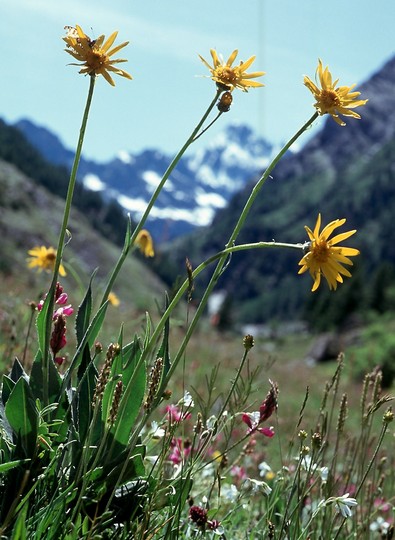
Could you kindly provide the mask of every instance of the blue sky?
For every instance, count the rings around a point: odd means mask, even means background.
[[[235,48],[239,49],[239,59],[244,60],[254,54],[258,57],[250,70],[264,70],[265,88],[251,89],[249,93],[235,92],[232,108],[198,143],[204,145],[227,124],[235,121],[249,123],[257,133],[276,144],[289,138],[312,113],[312,97],[302,83],[305,74],[313,77],[319,56],[342,84],[361,83],[382,66],[395,52],[395,0],[333,0],[329,3],[313,0],[144,0],[6,0],[1,7],[0,28],[2,55],[2,79],[0,95],[0,116],[10,122],[27,117],[57,133],[66,146],[74,148],[77,138],[89,83],[88,78],[78,74],[78,68],[67,65],[71,59],[63,50],[64,25],[80,24],[92,38],[119,30],[119,41],[131,41],[120,56],[129,60],[122,67],[133,75],[133,82],[116,76],[116,88],[111,87],[101,76],[97,82],[84,150],[86,156],[101,161],[109,160],[120,150],[138,152],[145,148],[156,148],[172,154],[181,146],[214,95],[215,84],[203,77],[208,73],[198,57],[198,53],[210,60],[209,48],[214,48],[226,58]]]

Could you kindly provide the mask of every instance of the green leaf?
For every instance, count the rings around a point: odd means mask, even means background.
[[[131,433],[143,402],[146,388],[146,369],[145,362],[140,362],[142,351],[137,335],[131,345],[125,347],[120,356],[122,357],[122,378],[124,389],[120,403],[116,421],[110,432],[114,438],[109,455],[109,459],[116,452],[118,452],[127,445]]]
[[[6,417],[5,408],[2,402],[0,402],[0,452],[5,448],[9,449],[13,442],[13,434],[12,429]],[[4,459],[4,454],[3,457]]]
[[[157,359],[162,357],[163,363],[163,368],[161,376],[161,380],[158,388],[157,397],[154,403],[154,406],[161,400],[163,391],[166,384],[166,376],[171,366],[169,350],[169,341],[170,323],[168,318],[165,323],[162,342],[157,354]],[[168,307],[169,303],[169,298],[166,292],[165,299],[165,311]]]
[[[15,385],[15,382],[10,378],[7,375],[3,375],[2,384],[2,401],[4,405],[6,404],[10,394],[13,389]]]
[[[83,300],[78,309],[75,326],[76,330],[77,344],[81,342],[88,328],[91,314],[92,304],[92,291],[91,286],[96,273],[96,269],[92,275],[85,295]]]
[[[137,478],[141,478],[145,476],[145,469],[143,460],[145,456],[146,448],[144,445],[136,445],[133,456],[128,457],[129,449],[122,452],[111,462],[106,465],[103,470],[103,474],[105,478],[106,484],[111,489],[119,486]]]
[[[6,417],[15,434],[16,437],[20,438],[21,444],[27,457],[31,457],[34,453],[36,445],[38,425],[38,414],[32,392],[28,384],[24,378],[20,378],[16,384],[10,395],[5,408]]]
[[[43,388],[44,384],[42,355],[40,351],[38,351],[35,358],[32,366],[29,384],[35,399],[39,399],[43,403]],[[55,364],[50,357],[48,360],[48,397],[49,403],[54,403],[59,401],[59,397],[62,384],[62,379]]]
[[[39,313],[37,317],[36,324],[39,348],[42,354],[49,349],[49,329],[52,321],[53,315],[54,298],[56,283],[53,282],[44,300],[43,304]]]
[[[20,465],[29,461],[31,460],[27,459],[24,459],[26,460],[22,460],[8,461],[10,462],[0,464],[0,474],[7,472],[9,470],[19,466]]]
[[[91,359],[89,348],[86,344],[82,356],[82,360],[78,372],[78,382],[76,399],[77,401],[77,430],[79,434],[79,439],[82,445],[83,444],[87,435],[89,426],[91,422],[93,414],[92,406],[92,402],[98,374],[97,370]]]
[[[17,358],[15,358],[11,371],[10,375],[10,379],[16,383],[19,379],[19,378],[24,377],[28,382],[29,378],[27,374],[24,370],[23,367]]]
[[[12,532],[11,540],[26,540],[28,539],[26,526],[27,522],[27,518],[28,504],[24,504],[22,508],[18,513],[16,522]]]

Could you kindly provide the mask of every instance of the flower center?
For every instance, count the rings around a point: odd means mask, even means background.
[[[224,84],[229,85],[235,85],[235,84],[237,80],[237,76],[234,70],[235,69],[233,69],[227,66],[223,66],[225,67],[220,67],[216,69],[216,71],[215,76],[222,81],[223,81]]]
[[[104,63],[106,62],[107,56],[99,51],[94,50],[90,50],[87,54],[86,62],[92,70],[95,70],[103,66]]]
[[[333,90],[322,90],[320,96],[320,102],[322,106],[323,109],[329,110],[338,107],[340,104],[340,100],[338,94]]]
[[[52,252],[48,252],[45,256],[46,260],[48,263],[52,263],[56,258],[56,254]]]
[[[322,241],[318,243],[315,243],[311,250],[313,253],[314,258],[317,262],[322,263],[328,262],[327,261],[330,256],[330,247],[326,241]]]

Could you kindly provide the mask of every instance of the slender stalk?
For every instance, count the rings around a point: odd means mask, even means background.
[[[194,279],[211,264],[221,258],[226,258],[232,253],[248,249],[258,249],[270,247],[287,248],[302,250],[304,245],[299,243],[295,244],[283,243],[273,241],[269,242],[262,242],[238,245],[227,248],[215,254],[199,265],[192,273],[192,278]],[[189,279],[186,279],[178,289],[168,307],[163,314],[152,335],[148,344],[145,348],[135,369],[135,373],[137,373],[141,365],[146,359],[149,353],[164,329],[166,322],[177,305],[188,289],[189,285]],[[165,384],[169,381],[177,365],[174,360],[167,374],[164,383]],[[156,402],[153,406],[155,409]],[[144,424],[143,419],[141,425]],[[136,429],[136,437],[138,431]]]
[[[319,116],[316,111],[312,116],[297,132],[286,144],[272,161],[262,176],[255,185],[242,211],[231,235],[226,245],[226,249],[230,247],[234,244],[247,217],[254,201],[262,188],[264,184],[279,161],[292,145],[308,128],[315,120]],[[205,291],[189,327],[186,332],[185,336],[173,361],[172,368],[174,370],[186,348],[187,345],[204,310],[211,294],[222,272],[226,262],[227,255],[223,255],[218,262],[217,266]]]
[[[274,168],[283,156],[297,139],[305,132],[318,116],[318,113],[314,113],[311,117],[284,146],[270,164],[262,176],[255,185],[246,203],[234,229],[226,245],[226,249],[206,261],[202,264],[206,266],[215,259],[219,258],[217,266],[199,304],[194,316],[171,366],[166,379],[169,380],[186,348],[192,334],[206,306],[209,297],[224,267],[229,253],[233,252],[232,247],[248,215],[250,209],[258,194]],[[152,336],[148,345],[142,356],[143,361],[151,349],[163,328],[166,320],[170,315],[175,305],[183,295],[188,285],[188,281],[186,281],[177,292],[172,302],[163,315],[155,331]],[[274,242],[262,243],[261,247],[283,247],[302,248],[303,244],[282,244]],[[245,244],[246,247],[237,246],[236,251],[244,249],[249,249],[257,244]],[[201,272],[201,265],[193,272],[193,278]]]
[[[217,421],[220,419],[225,411],[232,396],[236,387],[237,383],[239,379],[246,360],[248,356],[249,349],[245,349],[244,353],[239,366],[237,372],[227,396],[219,413],[217,416]]]
[[[48,369],[49,355],[49,346],[52,322],[52,316],[54,301],[54,293],[57,281],[66,238],[68,224],[77,175],[89,113],[91,105],[96,77],[90,75],[90,84],[82,121],[75,155],[69,181],[62,223],[59,236],[57,251],[53,274],[52,282],[47,296],[48,300],[48,309],[46,313],[44,343],[42,352],[43,368],[43,396],[44,406],[48,404],[48,379],[49,373]]]
[[[381,446],[385,435],[388,428],[388,422],[383,422],[381,431],[378,442],[375,449],[371,459],[366,469],[362,479],[355,493],[355,498],[357,498],[363,486],[372,467],[376,459]],[[347,518],[344,518],[340,525],[334,540],[337,540]]]
[[[215,105],[222,90],[218,89],[214,98],[199,122],[185,143],[176,155],[168,167],[153,194],[140,220],[136,226],[130,238],[127,247],[125,241],[125,246],[120,258],[110,277],[109,281],[100,304],[103,305],[107,299],[125,259],[139,232],[143,227],[158,197],[170,175],[190,145],[198,138],[200,130]],[[201,134],[208,129],[206,128]]]

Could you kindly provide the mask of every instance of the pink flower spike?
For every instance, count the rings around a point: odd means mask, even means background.
[[[67,306],[58,308],[54,313],[53,318],[54,319],[61,315],[68,316],[73,315],[71,314],[75,311],[74,310],[71,305],[69,305]]]
[[[63,293],[65,292],[61,293],[59,297],[56,299],[56,303],[59,305],[63,305],[67,303],[68,299],[68,297],[67,293]]]

